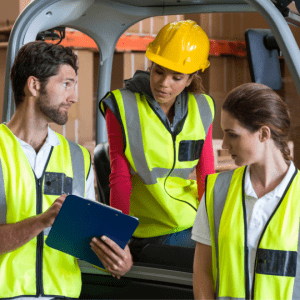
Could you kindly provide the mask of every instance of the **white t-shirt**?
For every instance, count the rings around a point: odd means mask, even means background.
[[[245,177],[245,197],[247,220],[248,244],[250,259],[249,258],[250,281],[250,288],[252,285],[252,280],[254,272],[255,257],[257,248],[257,244],[262,231],[268,220],[282,196],[296,169],[292,161],[287,173],[287,174],[278,186],[272,191],[258,199],[251,182],[250,177],[249,167],[247,167]],[[199,206],[192,231],[192,239],[202,244],[211,245],[211,240],[209,223],[205,203],[205,192]]]
[[[34,150],[32,146],[22,140],[18,138],[16,139],[19,141],[22,148],[38,180],[42,175],[52,146],[58,146],[60,143],[58,138],[52,129],[48,125],[48,135],[45,142],[37,154],[35,150]],[[86,198],[91,200],[95,200],[94,176],[93,168],[91,166],[86,183]],[[55,299],[52,297],[37,297],[39,298],[33,297],[18,297],[17,300],[35,300],[37,299],[42,300],[46,300]]]

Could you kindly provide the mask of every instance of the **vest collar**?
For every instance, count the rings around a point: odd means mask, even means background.
[[[175,112],[172,127],[167,117],[164,112],[161,108],[158,103],[153,97],[150,86],[150,72],[138,70],[131,79],[124,81],[126,88],[135,93],[139,93],[143,94],[146,98],[150,106],[159,116],[163,122],[170,130],[175,129],[180,122],[187,113],[188,109],[188,94],[185,89],[181,94],[180,93],[177,97],[174,104],[175,106]]]

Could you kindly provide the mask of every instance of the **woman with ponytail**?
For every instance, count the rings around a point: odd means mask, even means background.
[[[300,256],[299,252],[300,188],[300,172],[294,166],[287,143],[290,126],[290,118],[286,103],[271,89],[261,84],[250,83],[239,86],[229,93],[222,107],[221,124],[224,133],[223,148],[228,150],[237,165],[242,167],[235,170],[207,176],[204,195],[198,210],[191,237],[197,242],[194,263],[194,293],[196,299],[278,299],[285,300],[300,299]]]

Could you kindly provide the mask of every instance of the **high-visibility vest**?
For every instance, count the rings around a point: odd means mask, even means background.
[[[245,166],[232,171],[207,176],[206,189],[206,207],[209,221],[212,245],[212,257],[214,286],[216,293],[216,299],[250,299],[249,267],[247,241],[247,223],[244,184],[245,172]],[[299,248],[300,186],[300,172],[296,170],[283,195],[263,230],[258,242],[258,246],[256,254],[254,275],[251,294],[253,300],[293,300],[300,299],[300,291],[295,288],[295,280],[300,280],[300,271],[297,259]]]
[[[87,150],[57,134],[60,144],[52,148],[42,177],[37,179],[19,142],[6,125],[0,124],[0,224],[12,224],[45,212],[59,196],[65,192],[84,197],[86,181],[90,166],[90,156]],[[7,298],[21,296],[56,296],[79,297],[81,289],[81,274],[76,258],[48,247],[44,242],[51,228],[47,228],[37,236],[21,247],[11,252],[0,255],[0,298]]]
[[[212,98],[206,95],[195,95],[189,92],[188,107],[188,114],[183,117],[180,131],[174,134],[165,126],[147,100],[145,94],[134,93],[126,89],[112,91],[110,96],[101,101],[100,107],[103,114],[105,114],[105,104],[111,109],[121,125],[123,133],[124,147],[124,153],[129,162],[132,175],[132,189],[130,199],[130,215],[139,218],[140,223],[134,234],[135,237],[145,238],[168,234],[184,230],[193,226],[194,221],[199,203],[196,181],[187,179],[197,165],[208,130],[213,120],[215,110]]]

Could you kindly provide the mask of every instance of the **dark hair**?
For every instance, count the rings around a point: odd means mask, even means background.
[[[77,57],[70,48],[59,45],[49,44],[45,42],[39,41],[37,42],[31,42],[25,45],[20,49],[15,58],[10,74],[16,107],[22,102],[25,95],[24,90],[28,77],[33,76],[37,78],[41,83],[41,91],[43,91],[50,77],[58,74],[61,65],[66,64],[71,66],[77,74],[78,67],[77,62]]]
[[[186,91],[191,92],[197,94],[201,94],[205,92],[205,90],[202,83],[202,79],[199,74],[198,76],[198,70],[197,72],[190,74],[190,78],[193,74],[194,76],[191,83],[187,88],[186,86]]]
[[[205,92],[205,90],[202,83],[202,79],[199,74],[198,76],[198,71],[195,72],[189,75],[189,78],[194,75],[194,76],[191,83],[188,87],[185,88],[186,91],[189,92],[197,94],[201,94]],[[148,73],[149,71],[150,73],[153,66],[154,62],[152,61],[151,60],[151,64],[147,69]]]
[[[288,161],[292,160],[288,146],[287,141],[290,128],[290,117],[286,103],[282,100],[280,96],[270,88],[262,84],[252,83],[246,83],[234,89],[228,94],[226,99],[223,104],[222,109],[228,112],[235,118],[247,129],[252,133],[257,131],[264,125],[269,127],[271,131],[271,138],[274,140],[275,144],[281,151],[285,160]]]

